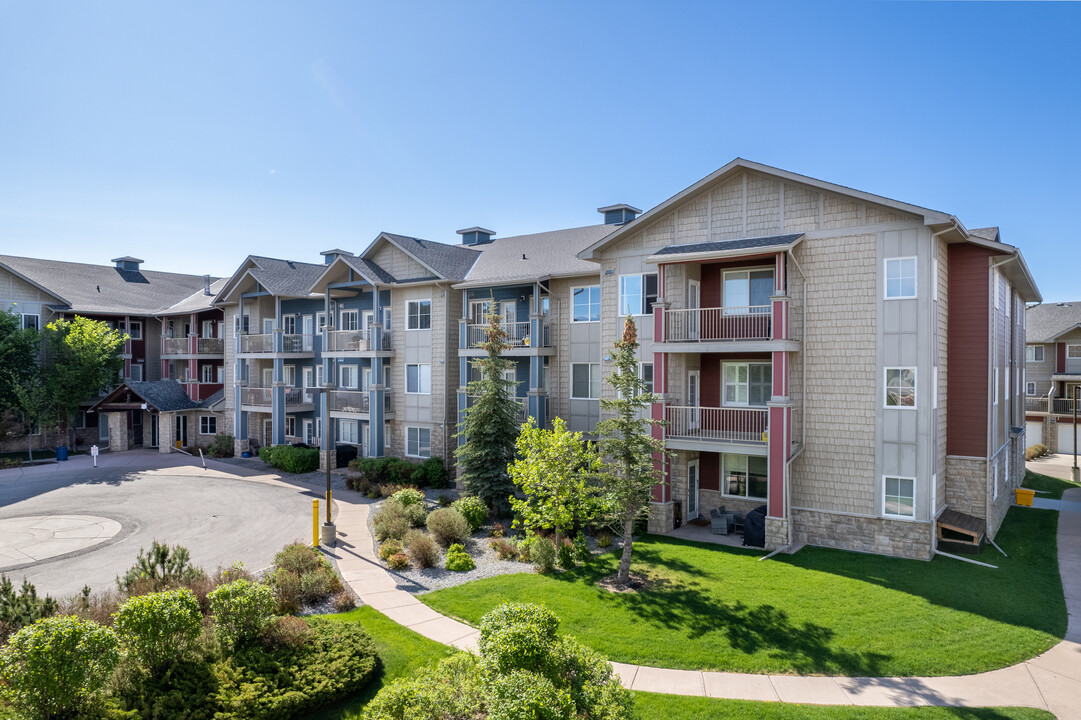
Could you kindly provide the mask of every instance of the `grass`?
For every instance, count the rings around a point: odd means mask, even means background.
[[[420,596],[434,610],[476,624],[484,613],[503,601],[543,602],[562,619],[561,629],[615,661],[662,667],[756,673],[830,674],[869,676],[926,676],[976,673],[1011,665],[1048,649],[1065,635],[1066,611],[1058,572],[1056,542],[1058,512],[1013,508],[996,539],[1009,558],[987,549],[980,558],[1000,567],[996,570],[939,557],[928,563],[816,548],[758,563],[759,555],[745,550],[649,536],[635,543],[633,572],[649,577],[653,586],[639,593],[613,594],[595,587],[596,580],[615,571],[618,559],[610,553],[577,570],[554,575],[518,574],[484,579]]]
[[[1037,496],[1057,500],[1062,498],[1063,492],[1068,489],[1081,487],[1081,485],[1065,480],[1032,472],[1033,471],[1026,471],[1024,480],[1021,486],[1024,488],[1041,491]]]
[[[898,708],[802,705],[674,696],[649,693],[634,693],[640,717],[646,720],[657,718],[668,720],[695,720],[706,717],[716,720],[744,720],[750,718],[757,720],[1054,720],[1054,715],[1046,711],[1030,708],[964,708],[928,707]]]

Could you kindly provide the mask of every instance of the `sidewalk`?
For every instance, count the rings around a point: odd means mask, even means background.
[[[1002,706],[1027,706],[1051,711],[1062,720],[1081,718],[1081,513],[1071,509],[1081,507],[1081,489],[1071,489],[1064,494],[1058,529],[1059,560],[1069,618],[1066,639],[1040,656],[1014,666],[977,675],[921,678],[813,677],[786,675],[763,675],[677,670],[613,663],[625,686],[633,690],[721,698],[811,704],[903,707],[926,705],[973,707]],[[395,575],[380,563],[367,525],[369,505],[350,501],[353,492],[341,492],[335,498],[339,544],[329,553],[336,561],[344,579],[363,602],[423,636],[461,649],[475,650],[479,632],[471,626],[440,615],[397,586]]]

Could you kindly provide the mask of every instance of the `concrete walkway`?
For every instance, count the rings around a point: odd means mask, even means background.
[[[969,676],[914,678],[888,678],[764,675],[678,670],[612,663],[626,687],[641,691],[720,698],[831,705],[900,706],[937,705],[971,707],[1004,706],[1028,706],[1051,711],[1061,720],[1081,718],[1081,513],[1066,508],[1081,507],[1081,488],[1064,493],[1058,528],[1059,560],[1069,618],[1066,639],[1047,652],[1031,660],[1000,670]],[[478,631],[470,626],[439,614],[399,588],[395,576],[379,560],[367,525],[369,505],[351,501],[355,493],[339,493],[335,498],[339,544],[329,555],[335,558],[343,577],[362,601],[423,636],[466,650],[476,650]]]

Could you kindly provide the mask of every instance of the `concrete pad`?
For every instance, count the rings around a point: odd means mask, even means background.
[[[445,644],[452,644],[477,632],[475,628],[439,615],[438,619],[431,620],[412,626],[410,629],[432,640]]]
[[[694,671],[654,668],[641,666],[634,680],[633,690],[659,693],[698,696],[705,696],[705,688],[701,671]]]
[[[1029,661],[1029,665],[1070,678],[1075,681],[1081,682],[1081,644],[1064,640],[1053,648]]]
[[[20,549],[26,554],[38,561],[81,550],[103,541],[108,538],[92,539],[79,538],[75,539],[53,539],[40,541]]]
[[[387,610],[381,611],[388,617],[398,623],[406,627],[412,627],[421,623],[439,619],[445,619],[443,616],[422,603],[417,603],[398,607],[385,609]]]
[[[909,678],[854,678],[838,677],[835,682],[847,696],[851,705],[893,706],[898,707],[925,705],[929,702],[920,692],[921,683],[917,680]]]
[[[747,700],[777,702],[779,698],[768,676],[718,672],[702,672],[706,696],[714,698],[723,698]]]
[[[851,705],[849,697],[838,685],[835,679],[831,677],[769,676],[781,702],[826,705]]]
[[[919,692],[925,697],[929,704],[972,707],[1001,706],[1016,706],[1045,707],[1038,689],[1024,663],[1000,670],[976,675],[927,678],[920,679]]]
[[[621,683],[625,688],[629,688],[633,687],[634,680],[638,670],[639,666],[631,664],[627,664],[615,662],[611,662],[613,669],[620,679]]]
[[[1030,667],[1032,677],[1039,687],[1047,708],[1059,718],[1081,718],[1081,683],[1063,675],[1037,667]]]
[[[368,593],[363,596],[363,602],[374,609],[383,612],[388,609],[402,607],[415,604],[422,604],[412,594],[399,590],[394,590],[378,593]]]
[[[450,644],[460,650],[475,653],[479,652],[479,639],[480,635],[479,631],[475,631],[475,632],[460,639],[451,642]]]
[[[374,576],[366,574],[359,577],[350,577],[344,574],[343,575],[344,580],[358,596],[363,597],[370,594],[386,592],[399,589],[397,581],[389,576],[385,575],[379,576]]]

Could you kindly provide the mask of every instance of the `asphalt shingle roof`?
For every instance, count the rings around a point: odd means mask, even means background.
[[[210,284],[210,295],[205,294],[205,286],[174,305],[162,309],[156,314],[166,315],[194,313],[212,309],[212,304],[228,279],[220,278]]]
[[[160,411],[167,412],[202,408],[204,404],[193,400],[189,397],[180,383],[171,379],[154,381],[127,381],[127,386],[130,390],[144,400],[148,404]]]
[[[602,224],[527,235],[498,238],[489,243],[476,246],[480,254],[461,286],[473,286],[516,281],[530,281],[553,276],[569,276],[601,273],[598,263],[578,259],[578,253],[615,230],[616,226]]]
[[[1081,324],[1081,301],[1060,303],[1047,303],[1029,307],[1026,311],[1026,343],[1050,343],[1058,336]]]
[[[250,256],[256,266],[250,270],[250,274],[265,288],[274,295],[297,297],[307,297],[310,293],[310,289],[326,269],[325,264],[317,264],[285,260],[260,256]]]
[[[999,227],[993,225],[992,227],[969,229],[969,234],[982,239],[993,241],[999,241]]]
[[[678,245],[670,245],[659,251],[656,255],[669,255],[708,252],[719,252],[729,250],[761,248],[788,245],[803,237],[802,233],[736,239],[724,241],[715,241]]]
[[[381,234],[418,259],[445,279],[455,281],[464,279],[481,253],[476,249],[459,245],[452,245],[384,232]],[[408,280],[400,278],[399,281]]]
[[[341,259],[356,270],[367,277],[374,279],[380,282],[389,283],[395,282],[395,278],[376,263],[354,256],[341,256]]]
[[[127,271],[108,266],[63,261],[0,255],[0,263],[68,301],[72,312],[93,314],[134,315],[148,315],[179,302],[205,286],[203,276],[145,270]]]

